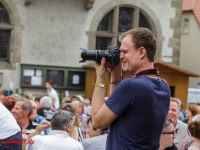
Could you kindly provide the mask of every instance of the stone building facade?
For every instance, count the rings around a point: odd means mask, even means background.
[[[73,82],[71,84],[65,83],[57,85],[60,91],[68,90],[72,94],[77,94],[84,95],[84,88],[79,88],[75,85],[80,76],[75,76],[77,71],[82,78],[82,64],[78,62],[81,60],[80,54],[81,52],[80,48],[84,48],[93,50],[99,48],[104,48],[107,44],[112,45],[119,45],[117,38],[126,29],[140,26],[149,27],[156,36],[158,43],[156,58],[157,59],[179,65],[180,40],[181,30],[182,0],[153,0],[149,1],[145,0],[78,0],[17,0],[0,0],[1,8],[5,9],[8,15],[9,21],[0,23],[0,28],[1,32],[8,31],[9,37],[7,37],[7,59],[2,54],[2,60],[0,57],[0,80],[2,89],[9,88],[20,93],[30,92],[36,95],[46,92],[44,84],[49,72],[52,76],[56,74],[56,67],[60,78],[64,78],[58,82],[66,81],[70,82],[69,74],[68,70],[72,70]],[[125,25],[118,20],[128,19],[129,23]],[[31,78],[27,77],[34,73]],[[37,83],[33,83],[33,78]],[[82,87],[85,83],[80,83]],[[5,37],[2,38],[5,42]],[[129,17],[127,19],[127,13]]]

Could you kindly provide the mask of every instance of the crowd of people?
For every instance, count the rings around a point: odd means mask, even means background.
[[[12,149],[19,150],[46,150],[50,149],[54,150],[84,150],[141,150],[200,150],[200,116],[198,106],[194,104],[188,105],[186,110],[183,110],[180,99],[171,97],[170,89],[166,81],[160,78],[158,70],[153,68],[153,63],[156,50],[156,40],[151,31],[145,28],[136,28],[123,33],[119,38],[121,43],[120,52],[120,62],[114,66],[110,66],[105,58],[102,58],[101,63],[95,63],[96,77],[96,82],[92,100],[76,95],[65,97],[60,101],[57,93],[53,86],[53,82],[50,80],[46,81],[47,94],[39,97],[33,97],[27,94],[21,96],[14,93],[9,89],[1,91],[0,96],[0,150]],[[111,95],[105,98],[105,89],[104,84],[106,80],[106,70],[110,71],[110,77],[111,83],[118,83],[110,85],[110,91]],[[130,78],[121,80],[122,74],[122,70],[131,74]]]

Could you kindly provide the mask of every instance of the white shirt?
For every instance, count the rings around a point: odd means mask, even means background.
[[[7,108],[1,103],[0,104],[0,139],[5,139],[19,132],[21,132],[21,130],[16,120]]]
[[[51,90],[47,90],[48,96],[51,97],[55,98],[55,102],[54,107],[55,105],[56,110],[58,110],[60,106],[60,104],[57,92],[56,91],[53,87]]]
[[[72,139],[66,131],[57,130],[53,130],[51,131],[50,131],[49,135],[41,136],[42,135],[37,135],[32,138],[33,144],[29,144],[26,146],[26,150],[82,150],[84,149],[80,142],[76,141],[77,140]]]

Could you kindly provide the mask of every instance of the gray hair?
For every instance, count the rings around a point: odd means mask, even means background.
[[[23,102],[22,105],[22,110],[25,110],[23,111],[28,110],[29,110],[28,117],[30,117],[33,112],[33,110],[32,105],[30,101],[25,99],[19,99],[18,102]]]
[[[40,103],[41,107],[51,107],[52,105],[52,99],[50,97],[46,96],[45,96],[40,99]]]
[[[23,98],[18,94],[13,94],[12,97],[14,97],[17,101]]]
[[[170,118],[166,118],[165,124],[164,125],[162,133],[163,132],[164,132],[169,125],[174,123],[172,121]]]
[[[75,115],[68,111],[62,110],[57,110],[59,111],[55,112],[51,120],[51,126],[52,130],[58,130],[58,129],[66,131],[66,128],[67,124],[70,124],[71,128],[73,125],[73,120],[75,117]]]
[[[180,112],[181,108],[181,103],[180,99],[172,97],[171,98],[170,100],[177,103],[178,105],[178,109]]]

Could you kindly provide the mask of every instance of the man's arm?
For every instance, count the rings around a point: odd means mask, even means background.
[[[93,94],[92,101],[92,107],[91,111],[92,117],[92,121],[95,128],[102,128],[106,127],[114,121],[117,117],[116,113],[115,115],[104,103],[105,103],[104,97],[105,99],[105,89],[100,87],[95,87]],[[104,57],[101,61],[101,65],[96,64],[95,66],[97,78],[96,81],[96,83],[100,83],[104,84],[106,79],[106,61]]]

